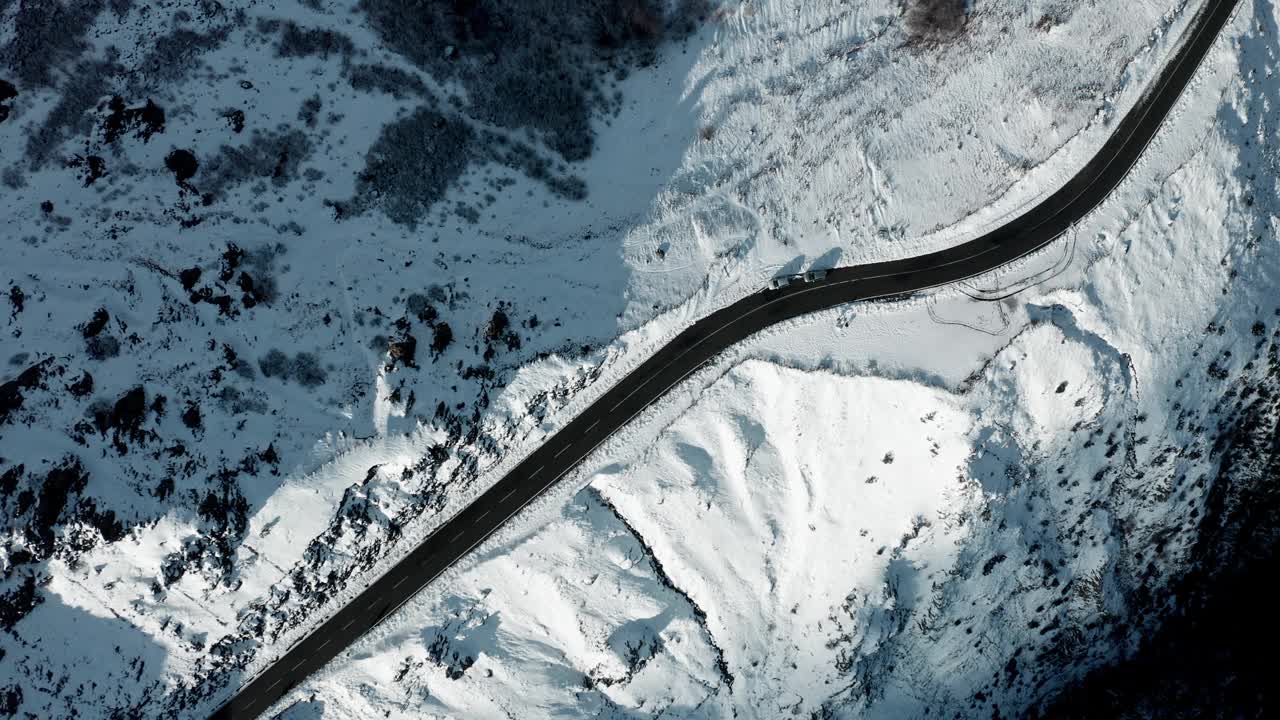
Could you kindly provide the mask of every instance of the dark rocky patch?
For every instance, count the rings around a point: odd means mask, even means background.
[[[0,425],[8,422],[13,412],[21,408],[25,400],[23,391],[33,389],[42,386],[45,373],[52,363],[52,357],[31,366],[18,375],[14,380],[0,384]]]
[[[147,407],[145,388],[138,386],[123,394],[114,404],[111,417],[111,428],[133,434],[137,433],[146,415]]]
[[[432,324],[438,317],[438,312],[427,295],[417,293],[413,293],[406,299],[406,309],[410,315],[425,323]]]
[[[237,284],[243,293],[241,301],[245,308],[251,308],[260,303],[269,303],[276,295],[273,281],[270,285],[256,283],[253,277],[247,272],[241,272]]]
[[[92,393],[94,388],[94,380],[91,374],[86,370],[81,377],[66,388],[73,396],[78,398],[85,397]]]
[[[43,600],[34,575],[26,574],[14,590],[0,594],[0,629],[10,631],[23,618],[38,606]]]
[[[126,106],[123,98],[116,95],[107,104],[108,113],[100,125],[104,140],[108,145],[114,143],[125,134],[132,132],[136,138],[141,139],[144,143],[149,141],[154,134],[164,132],[166,119],[164,110],[149,98],[143,106],[130,108]]]
[[[280,461],[279,455],[275,449],[273,443],[269,443],[267,448],[259,454],[259,458],[264,462],[274,465],[278,465]]]
[[[387,350],[390,361],[385,365],[388,372],[393,371],[397,365],[413,368],[417,368],[415,361],[417,342],[416,338],[412,335],[410,323],[407,318],[402,318],[394,323],[397,333],[395,338],[388,342]]]
[[[451,328],[447,322],[440,322],[434,325],[431,346],[431,350],[434,357],[438,357],[453,343],[453,333]]]
[[[10,111],[10,107],[7,103],[7,101],[17,97],[18,93],[14,85],[0,78],[0,122],[4,122],[9,117]]]
[[[95,403],[90,409],[95,426],[100,434],[105,435],[110,431],[112,435],[112,445],[120,455],[128,454],[129,443],[144,444],[149,440],[157,437],[155,433],[142,428],[148,409],[146,392],[142,386],[138,386],[122,394],[113,404]]]
[[[190,429],[195,430],[199,430],[203,428],[202,414],[199,405],[194,402],[189,402],[186,408],[180,417],[184,425]]]
[[[184,149],[175,149],[165,157],[165,167],[174,174],[176,183],[185,189],[191,187],[188,181],[194,177],[199,167],[199,162],[191,151]]]
[[[7,501],[16,489],[25,469],[25,465],[19,464],[9,468],[0,474],[0,501]]]
[[[66,164],[69,168],[83,169],[81,179],[84,187],[88,187],[107,175],[105,159],[97,155],[81,156],[77,155]]]
[[[228,125],[235,133],[239,134],[244,130],[245,124],[245,114],[243,110],[237,109],[231,109],[223,112],[221,116],[227,121]]]
[[[475,658],[471,655],[462,653],[452,648],[450,641],[453,629],[447,626],[435,630],[432,641],[427,645],[427,653],[432,662],[438,666],[444,668],[446,677],[451,680],[460,680],[475,662]]]
[[[126,534],[126,525],[122,520],[118,519],[114,510],[98,511],[96,501],[90,499],[84,499],[77,508],[77,514],[80,519],[96,530],[105,542],[114,543],[124,538]]]
[[[87,339],[95,337],[105,328],[110,318],[109,312],[104,308],[100,307],[94,313],[92,317],[82,328],[82,336]]]
[[[19,285],[14,284],[9,287],[8,298],[13,309],[10,317],[15,317],[24,310],[26,295]]]
[[[220,282],[225,283],[230,282],[246,256],[245,250],[235,243],[231,242],[226,247],[221,256],[221,264],[219,276]]]
[[[215,281],[208,286],[194,289],[204,275],[198,266],[179,272],[179,280],[189,293],[189,301],[194,304],[207,303],[217,306],[220,314],[230,318],[238,316],[241,308],[250,309],[260,304],[270,305],[277,298],[278,290],[273,271],[273,265],[276,255],[284,250],[282,246],[265,246],[250,252],[233,243],[229,243],[220,258],[220,269]],[[232,294],[231,285],[239,290],[239,306]]]
[[[509,304],[502,300],[494,312],[484,331],[485,348],[484,357],[486,361],[491,360],[496,352],[496,345],[503,344],[510,352],[519,349],[522,344],[521,338],[514,330],[507,311]]]
[[[179,279],[185,291],[191,291],[194,286],[201,278],[202,272],[199,267],[192,267],[179,272]]]
[[[83,468],[78,458],[68,456],[56,467],[49,471],[40,485],[38,499],[25,531],[27,540],[40,555],[46,557],[53,553],[55,535],[55,528],[68,505],[69,497],[74,494],[78,495],[87,484],[88,474]]]
[[[15,684],[11,684],[0,691],[0,715],[11,717],[16,717],[19,709],[22,704],[24,696],[21,685]]]

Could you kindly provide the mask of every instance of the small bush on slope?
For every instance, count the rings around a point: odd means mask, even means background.
[[[908,0],[905,17],[905,24],[911,42],[945,42],[957,37],[967,21],[967,0]]]

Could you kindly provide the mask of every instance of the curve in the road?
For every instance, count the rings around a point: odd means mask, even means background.
[[[490,535],[572,469],[617,430],[729,346],[781,321],[846,303],[907,295],[988,272],[1046,246],[1097,206],[1119,185],[1156,133],[1233,12],[1239,0],[1208,0],[1195,16],[1165,67],[1094,157],[1060,189],[1014,221],[971,241],[927,255],[832,270],[822,280],[754,294],[699,320],[663,347],[408,554],[404,559],[248,683],[212,715],[215,720],[256,717],[312,672],[316,671]]]

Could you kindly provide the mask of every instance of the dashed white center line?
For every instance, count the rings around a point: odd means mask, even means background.
[[[479,524],[481,520],[489,514],[488,510],[485,511],[478,516],[474,522],[474,524]]]
[[[352,618],[345,623],[342,628],[344,630],[354,623],[356,618]]]
[[[554,454],[554,457],[558,457],[562,454],[569,449],[570,445],[567,444]]]
[[[451,542],[456,542],[461,538],[462,538],[465,533],[465,531],[461,531],[455,535],[451,540]]]
[[[266,689],[268,692],[281,683],[282,679],[278,679],[274,682]]]
[[[590,426],[589,426],[584,430],[584,434],[594,428],[599,422],[599,420],[595,420],[597,421],[592,422]]]
[[[408,576],[402,578],[393,585],[393,589],[397,588],[402,584],[409,579]]]
[[[504,502],[516,492],[516,488],[514,488],[508,492],[501,498],[500,502]]]
[[[539,468],[530,473],[529,478],[531,479],[539,474],[541,471],[545,466],[540,466]]]
[[[294,672],[305,663],[308,658],[304,658],[297,663],[292,668],[290,672]]]

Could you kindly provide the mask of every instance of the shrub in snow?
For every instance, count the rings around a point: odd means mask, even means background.
[[[299,353],[295,356],[292,366],[292,375],[297,382],[305,387],[314,387],[323,384],[326,379],[326,373],[320,365],[316,356],[311,353]]]
[[[315,387],[324,383],[326,379],[326,372],[320,365],[316,356],[311,353],[300,352],[291,359],[284,353],[277,349],[272,349],[259,360],[259,368],[265,377],[278,377],[284,381],[293,380],[305,387]]]
[[[288,379],[289,365],[287,356],[282,352],[276,349],[272,349],[259,360],[259,368],[265,377],[279,377],[282,379]]]
[[[966,0],[909,0],[905,16],[906,29],[912,41],[939,42],[954,39],[962,29],[967,19]]]

